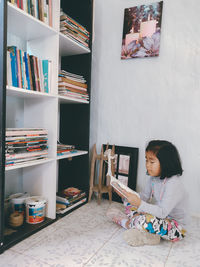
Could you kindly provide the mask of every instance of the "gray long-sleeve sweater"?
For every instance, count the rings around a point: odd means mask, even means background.
[[[158,177],[148,177],[148,181],[144,191],[139,194],[142,200],[139,208],[138,209],[139,212],[145,212],[153,215],[159,218],[165,218],[167,217],[176,220],[179,224],[184,225],[187,223],[187,218],[188,212],[187,207],[188,199],[181,177],[177,176],[174,176],[170,178],[166,178],[165,182]],[[151,197],[153,191],[154,204],[146,203]]]

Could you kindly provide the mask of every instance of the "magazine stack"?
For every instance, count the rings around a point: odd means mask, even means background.
[[[59,214],[63,214],[78,206],[79,206],[86,202],[87,199],[86,194],[85,192],[75,187],[68,187],[62,191],[57,193],[56,200],[56,213]]]
[[[58,143],[57,146],[57,156],[62,156],[73,153],[77,152],[77,150],[75,150],[75,146],[73,145],[67,145]]]
[[[48,154],[48,132],[46,129],[32,128],[7,128],[6,131],[6,146],[5,150],[6,154],[6,166],[11,166],[19,164],[23,164],[29,162],[41,159],[47,158]]]
[[[58,91],[59,95],[64,96],[65,96],[79,100],[82,100],[88,102],[89,100],[89,96],[87,90],[87,86],[86,81],[83,76],[75,74],[62,70],[61,70],[59,74],[58,81]]]
[[[80,24],[72,18],[66,14],[62,11],[61,10],[60,23],[60,29],[61,33],[72,39],[79,44],[87,48],[89,47],[89,41],[90,35],[86,28]]]

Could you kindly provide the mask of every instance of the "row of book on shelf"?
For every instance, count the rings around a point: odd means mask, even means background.
[[[52,27],[52,0],[8,0],[8,2],[12,3],[12,4],[21,9],[27,13],[38,19],[43,22]]]
[[[57,192],[56,199],[56,213],[59,214],[63,214],[76,207],[79,206],[85,202],[86,202],[87,199],[86,192],[75,187],[69,187],[61,191]]]
[[[8,46],[7,49],[7,85],[21,88],[29,90],[44,92],[48,93],[50,91],[51,77],[51,61],[46,59],[40,59],[36,56],[30,55],[22,50],[17,48],[16,46]]]
[[[62,70],[59,72],[58,83],[58,94],[62,96],[65,96],[81,100],[89,101],[89,95],[87,91],[87,84],[85,78],[81,75],[75,74]]]
[[[48,157],[48,130],[43,128],[7,128],[6,131],[5,153],[6,159],[6,166],[12,166],[32,162],[37,160],[44,159]],[[57,147],[57,156],[71,155],[73,153],[78,153],[74,145],[70,145],[62,144],[58,142]]]
[[[51,84],[52,66],[50,60],[39,59],[38,57],[29,54],[20,49],[15,46],[7,46],[7,85],[33,91],[49,93]],[[87,91],[87,84],[85,79],[82,75],[76,74],[61,70],[58,76],[58,95],[64,96],[81,100],[89,101],[89,95]]]
[[[7,1],[11,3],[22,10],[43,22],[52,27],[52,1],[54,0],[9,0]],[[61,10],[60,15],[60,32],[62,33],[84,47],[88,48],[89,46],[89,42],[90,34],[86,28],[75,20]]]
[[[75,20],[61,10],[60,17],[60,32],[62,33],[84,47],[88,48],[89,46],[89,42],[90,34],[84,26],[83,26]]]

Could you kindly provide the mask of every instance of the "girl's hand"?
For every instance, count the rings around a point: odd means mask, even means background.
[[[124,196],[118,191],[113,187],[114,192],[115,192],[122,198],[124,198]]]
[[[132,205],[136,207],[139,207],[141,203],[141,199],[135,194],[128,192],[127,191],[123,189],[122,192],[123,190],[124,195],[125,195],[128,202]]]

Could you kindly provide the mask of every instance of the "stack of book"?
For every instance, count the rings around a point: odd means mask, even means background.
[[[87,92],[87,86],[86,81],[82,75],[79,75],[75,74],[62,70],[59,72],[58,83],[58,91],[59,95],[77,99],[82,100],[88,102],[89,100],[89,96]]]
[[[83,191],[77,188],[73,187],[68,187],[62,191],[57,193],[56,200],[56,213],[59,214],[63,214],[72,209],[82,204],[87,201],[86,193]]]
[[[58,143],[57,146],[57,156],[61,156],[77,152],[77,150],[75,150],[75,146],[73,145],[67,145]]]
[[[44,92],[48,93],[50,90],[51,64],[51,60],[42,60],[19,49],[15,46],[8,46],[7,49],[7,85],[21,88],[29,90]]]
[[[5,150],[6,154],[6,166],[11,166],[37,160],[47,158],[48,154],[48,147],[47,143],[48,139],[48,132],[46,129],[30,128],[29,129],[25,128],[7,128],[6,131],[6,146]]]
[[[8,0],[8,1],[17,7],[23,10],[27,13],[38,19],[43,22],[52,27],[52,0]]]
[[[62,11],[61,10],[60,23],[60,31],[68,37],[72,39],[78,43],[79,44],[85,47],[89,47],[89,40],[90,34],[85,27],[80,24]]]

